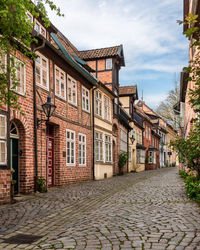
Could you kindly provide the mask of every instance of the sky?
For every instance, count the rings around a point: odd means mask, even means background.
[[[188,62],[188,42],[182,33],[182,26],[179,26],[176,21],[182,19],[183,0],[54,0],[54,3],[61,8],[61,12],[66,16],[58,17],[49,10],[49,17],[52,23],[80,50],[100,48],[118,45],[122,44],[125,58],[125,66],[120,69],[120,85],[123,86],[137,84],[139,98],[143,97],[144,101],[154,109],[167,97],[167,92],[173,89],[175,80],[179,81],[179,74],[183,67],[187,66]]]

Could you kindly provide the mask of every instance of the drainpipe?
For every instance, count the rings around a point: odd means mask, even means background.
[[[36,89],[35,72],[35,60],[33,60],[33,101],[34,119],[34,158],[35,168],[34,185],[34,192],[38,191],[37,190],[37,186],[38,170],[38,163],[37,146],[37,112],[36,95]],[[42,45],[35,48],[33,50],[34,53],[39,50],[43,48],[44,48],[45,44],[45,40],[44,39]]]
[[[127,154],[128,158],[127,163],[127,172],[128,174],[129,164],[129,129],[128,127],[127,134]]]
[[[93,152],[92,167],[92,177],[94,181],[95,179],[95,153],[94,149],[95,145],[94,140],[95,131],[94,124],[94,91],[100,87],[98,86],[92,89],[92,118],[93,134]]]

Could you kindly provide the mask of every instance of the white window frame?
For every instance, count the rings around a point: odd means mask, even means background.
[[[111,136],[106,134],[105,135],[105,162],[108,163],[112,163],[112,145]]]
[[[37,56],[40,57],[40,64],[36,59],[35,64],[35,68],[36,66],[39,67],[40,71],[40,83],[38,82],[36,82],[37,86],[39,86],[44,89],[47,90],[49,90],[49,62],[48,58],[47,58],[40,53],[38,52],[35,54],[39,55]],[[42,81],[43,70],[44,71],[46,71],[47,77],[47,86],[45,86],[41,83]],[[46,69],[42,64],[42,59],[45,60],[46,60],[47,64],[47,65]],[[35,70],[35,74],[37,74],[36,72],[36,68]]]
[[[153,151],[149,151],[148,154],[148,163],[150,164],[154,164],[154,152]]]
[[[145,164],[145,150],[141,149],[136,149],[136,163],[141,164]]]
[[[35,21],[35,27],[34,27],[36,31],[44,37],[46,38],[46,32],[47,34],[46,30],[43,25],[41,25],[36,19]],[[45,32],[45,35],[42,35],[42,28]],[[36,29],[36,25],[40,26],[39,27],[39,30]]]
[[[16,60],[18,64],[19,63],[20,70],[19,71],[20,77],[20,81],[18,81],[17,76],[18,68],[17,70],[16,65],[15,66],[16,72],[15,71],[16,82],[17,80],[20,84],[20,86],[16,86],[14,89],[12,86],[12,78],[11,81],[11,90],[12,90],[17,93],[21,95],[25,96],[26,92],[26,67],[24,63],[25,62],[23,62],[19,59],[16,57],[14,57],[14,65],[15,63],[16,64]],[[23,75],[24,82],[22,83],[21,81],[21,77],[22,73]],[[23,86],[23,91],[18,90],[20,89],[22,84],[24,85]],[[22,68],[24,72],[21,72]]]
[[[83,86],[82,87],[82,110],[83,110],[89,113],[90,111],[90,91],[86,88]],[[83,106],[84,100],[85,102],[85,109]],[[87,101],[88,103],[88,110],[87,107]],[[88,93],[88,96],[85,94]]]
[[[128,136],[126,131],[125,131],[122,129],[120,129],[120,151],[123,152],[127,152],[127,146],[128,148],[127,141],[127,136]]]
[[[108,70],[112,70],[112,58],[106,58],[105,63],[105,69]]]
[[[2,114],[0,114],[0,117],[4,117],[5,119],[5,123],[3,127],[5,128],[5,136],[1,136],[0,134],[0,145],[1,143],[5,144],[5,160],[4,162],[0,162],[1,167],[3,165],[7,165],[7,116]],[[0,146],[0,155],[1,153],[1,144]],[[2,129],[2,127],[0,127],[1,131]]]
[[[67,90],[68,102],[73,105],[77,106],[77,81],[69,75],[67,75]],[[73,94],[72,96],[74,89],[75,91],[75,103],[73,100]],[[70,94],[70,90],[71,92],[71,97]],[[75,84],[74,85],[74,86],[71,85]],[[72,98],[71,100],[69,99]],[[74,87],[75,85],[75,89]]]
[[[98,131],[95,131],[95,139],[94,137],[95,143],[95,161],[98,162],[103,162],[103,133]],[[97,148],[96,149],[96,144],[99,147]],[[98,150],[98,155],[97,153]],[[97,135],[99,136],[96,136]]]
[[[102,117],[102,92],[101,92],[98,90],[96,90],[95,93],[95,114],[101,117]]]
[[[7,66],[7,55],[2,53],[1,51],[0,61],[1,60],[0,74],[5,74],[7,70],[6,68]],[[2,62],[2,61],[4,61],[3,65]],[[1,68],[4,67],[4,69]]]
[[[86,135],[81,133],[78,134],[79,138],[78,136],[79,148],[79,166],[86,166],[86,159],[87,161],[86,154],[86,144],[87,146],[86,141]],[[83,163],[83,158],[85,161],[85,163]],[[85,150],[82,149],[85,147]],[[79,137],[81,137],[81,141],[80,139]],[[83,140],[84,137],[84,142]]]
[[[151,139],[151,128],[149,126],[149,142]]]
[[[128,156],[128,161],[131,162],[132,162],[132,149],[129,145]]]
[[[33,15],[28,11],[26,11],[26,12],[28,20],[30,20],[32,24],[33,22]],[[31,18],[31,20],[28,18],[29,15]]]
[[[110,105],[111,107],[110,102],[110,101],[109,97],[105,96],[104,97],[104,119],[108,121],[110,121],[110,116],[111,112],[110,111]]]
[[[76,164],[76,132],[72,130],[67,129],[66,132],[66,166],[75,166]],[[74,143],[74,162],[72,162],[72,143]],[[67,133],[70,133],[70,138],[67,138]],[[71,134],[75,135],[74,136],[74,139],[71,139]],[[68,153],[68,141],[69,143],[69,156]],[[70,162],[68,162],[68,157],[70,158]]]
[[[62,99],[66,100],[66,73],[60,68],[56,65],[55,65],[54,69],[55,89],[55,95]],[[56,92],[56,83],[58,79],[59,83],[59,93]],[[61,95],[61,84],[64,84],[64,96]],[[64,76],[64,80],[61,79],[61,72]],[[59,76],[56,75],[56,70],[60,71],[59,72]]]

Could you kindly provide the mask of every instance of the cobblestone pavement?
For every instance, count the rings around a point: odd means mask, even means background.
[[[93,181],[66,187],[61,189],[55,188],[44,194],[38,194],[27,197],[21,201],[11,205],[0,206],[0,249],[101,249],[105,250],[110,249],[139,249],[144,250],[153,249],[200,250],[200,206],[196,203],[188,200],[185,194],[184,183],[179,177],[177,168],[166,168],[157,170],[140,173],[131,173],[127,175],[101,181]]]

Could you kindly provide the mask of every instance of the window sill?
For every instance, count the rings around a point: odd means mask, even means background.
[[[77,109],[78,108],[77,104],[71,103],[73,102],[68,101],[68,105],[69,104]]]
[[[45,87],[41,85],[36,83],[36,86],[42,88],[44,90],[49,91],[49,86],[47,87]]]
[[[83,111],[87,113],[90,114],[90,109],[89,111],[82,108],[82,112]]]

